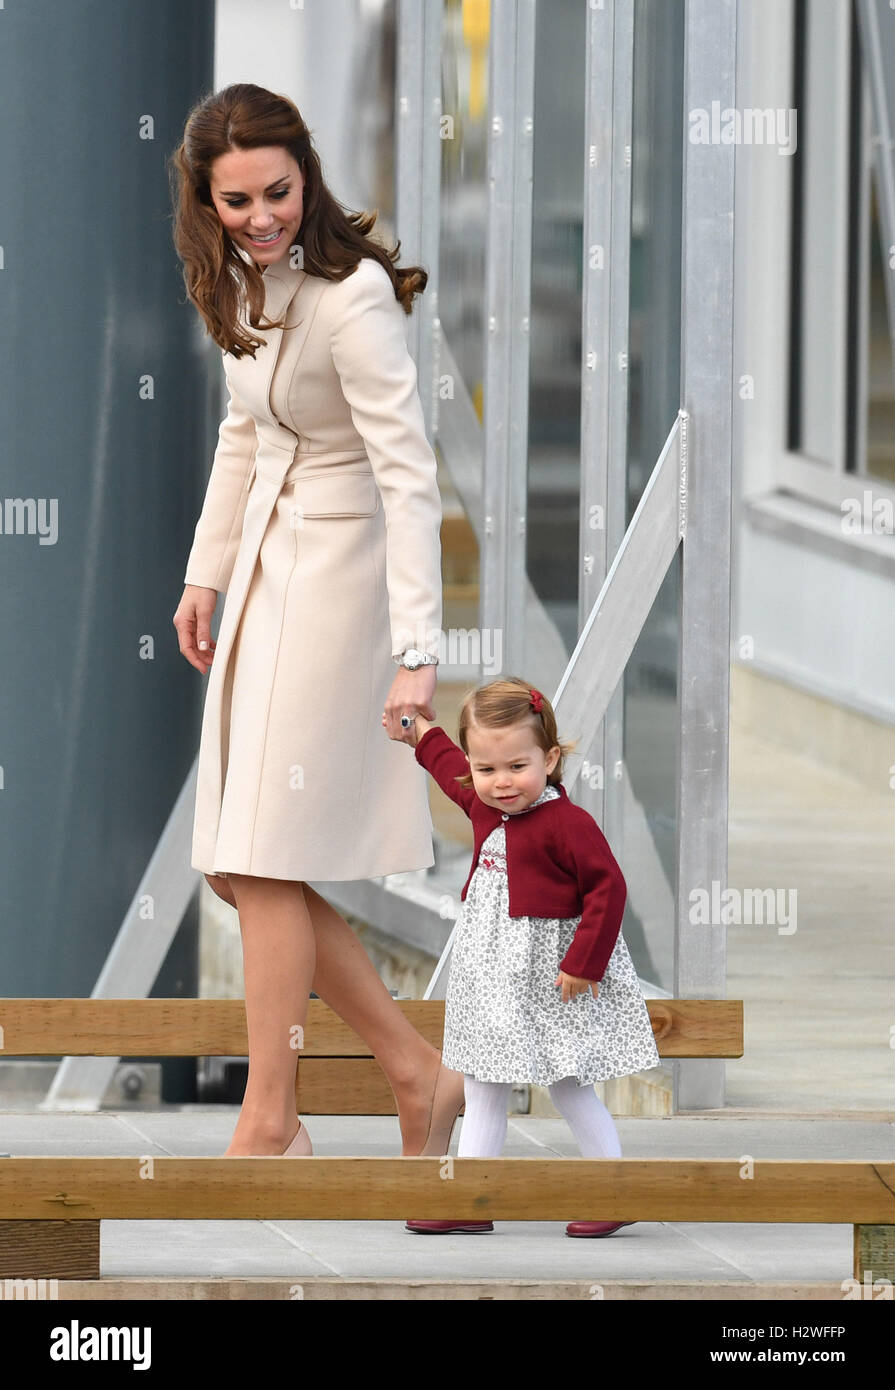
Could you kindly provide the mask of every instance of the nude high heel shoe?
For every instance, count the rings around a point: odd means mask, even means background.
[[[463,1074],[449,1069],[441,1063],[437,1072],[427,1137],[419,1156],[445,1156],[448,1151],[454,1126],[465,1100]]]
[[[299,1129],[291,1142],[282,1155],[284,1157],[313,1156],[312,1144],[306,1128],[299,1119]]]

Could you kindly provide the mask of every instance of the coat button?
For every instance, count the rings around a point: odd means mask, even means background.
[[[506,821],[507,819],[508,821],[508,813],[502,813],[502,820]]]

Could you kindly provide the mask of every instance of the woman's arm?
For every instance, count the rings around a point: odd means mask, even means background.
[[[407,346],[405,326],[407,317],[397,300],[387,271],[376,261],[366,256],[351,275],[327,291],[335,298],[330,331],[331,354],[356,429],[363,439],[383,502],[387,532],[386,564],[392,653],[396,657],[411,646],[435,656],[439,653],[442,613],[440,529],[443,511],[436,480],[437,464],[426,435],[415,364]]]
[[[257,448],[257,437],[254,418],[228,381],[229,399],[227,413],[219,428],[218,440],[204,501],[187,564],[184,583],[216,590],[225,594],[229,584],[240,540],[247,496],[247,483]]]

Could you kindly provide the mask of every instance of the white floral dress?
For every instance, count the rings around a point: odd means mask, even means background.
[[[499,825],[486,837],[457,920],[446,1000],[443,1064],[483,1081],[547,1085],[573,1075],[582,1085],[643,1070],[660,1064],[646,1004],[626,944],[620,932],[595,999],[590,990],[565,1003],[554,981],[582,916],[560,919],[509,915],[505,822]],[[549,782],[544,791],[521,815],[560,794]]]

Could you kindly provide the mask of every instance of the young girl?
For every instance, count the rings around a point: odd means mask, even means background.
[[[592,1087],[594,1082],[656,1066],[659,1061],[647,1008],[620,927],[627,890],[623,875],[595,819],[569,799],[561,781],[563,757],[575,744],[559,741],[552,704],[542,694],[514,676],[493,681],[468,695],[460,711],[458,748],[441,727],[415,715],[415,758],[473,821],[474,860],[461,894],[446,1001],[443,1064],[465,1075],[465,1107],[457,1156],[499,1157],[506,1139],[508,1095],[513,1082],[547,1085],[552,1101],[569,1125],[583,1157],[619,1157],[622,1151],[613,1118]],[[492,1222],[411,1220],[405,1228],[422,1233],[491,1231]],[[605,1236],[631,1222],[572,1221],[565,1230],[572,1236]]]

